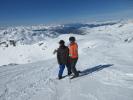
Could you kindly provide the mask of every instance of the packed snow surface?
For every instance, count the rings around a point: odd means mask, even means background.
[[[48,33],[46,38],[40,38],[40,28],[42,31],[42,26],[34,26],[34,30],[39,31],[37,35],[33,36],[31,34],[31,29],[22,27],[16,28],[1,28],[0,34],[2,43],[3,42],[14,36],[10,35],[15,33],[8,33],[9,29],[13,32],[12,30],[14,29],[17,35],[13,35],[17,38],[14,38],[15,41],[19,41],[16,46],[9,45],[8,47],[1,45],[0,48],[0,100],[133,100],[133,21],[129,21],[124,21],[118,22],[114,24],[104,24],[100,25],[92,24],[90,25],[95,27],[86,26],[89,24],[81,25],[80,28],[77,24],[76,28],[78,28],[78,32],[83,32],[80,34],[60,34],[58,30],[53,36],[49,35],[55,32],[53,31],[58,28],[58,29],[62,29],[63,25],[51,26],[45,26],[45,29],[49,29],[45,32],[52,30],[52,33]],[[53,53],[54,49],[58,48],[58,40],[62,39],[66,40],[66,45],[70,44],[68,40],[70,36],[75,36],[79,47],[79,57],[77,65],[78,70],[82,71],[82,76],[71,80],[67,77],[61,80],[57,80],[58,68],[56,57]],[[22,37],[25,38],[23,42],[18,39]],[[5,35],[3,35],[3,31],[6,32]],[[26,35],[23,34],[28,30]],[[67,72],[65,69],[64,76]],[[66,27],[64,31],[66,33]],[[43,34],[41,37],[45,36]],[[27,35],[28,37],[24,37]]]

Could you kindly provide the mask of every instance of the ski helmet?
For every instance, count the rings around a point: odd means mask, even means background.
[[[65,41],[64,40],[60,40],[59,43],[60,44],[65,44]]]
[[[76,40],[75,37],[71,37],[70,36],[69,41],[74,42]]]

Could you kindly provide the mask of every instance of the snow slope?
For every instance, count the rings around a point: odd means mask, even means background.
[[[83,28],[85,28],[89,29],[98,27],[103,26],[111,26],[116,24],[116,22],[105,22],[103,23],[84,24],[80,23],[71,24],[59,25],[53,25],[47,26],[49,25],[28,26],[24,26],[10,27],[5,27],[0,28],[0,53],[1,51],[0,59],[3,59],[0,61],[0,65],[15,64],[20,64],[29,63],[41,60],[44,60],[52,57],[52,53],[55,48],[54,44],[53,43],[53,39],[58,39],[57,37],[61,35],[62,34],[71,33],[75,34],[79,34],[84,35],[82,34],[87,34],[86,29]]]
[[[133,48],[133,40],[132,42],[133,34],[133,21],[125,21],[127,22],[122,22],[112,25],[100,26],[91,28],[89,27],[79,27],[84,31],[85,35],[70,34],[66,34],[60,35],[56,38],[51,38],[45,41],[41,41],[41,42],[30,45],[20,45],[16,47],[0,48],[0,53],[1,51],[0,58],[1,62],[0,71],[0,100],[133,100],[133,61],[132,63],[133,55],[132,56]],[[56,79],[58,71],[58,65],[56,60],[56,56],[52,54],[53,50],[58,47],[58,42],[60,39],[64,39],[68,45],[68,38],[71,36],[76,36],[79,47],[79,60],[77,65],[77,69],[83,72],[81,77],[71,80],[67,77],[61,80]],[[10,63],[15,63],[20,65],[11,64]],[[64,75],[67,73],[65,69]],[[5,67],[1,65],[5,64]],[[11,65],[6,65],[6,64],[10,64]]]

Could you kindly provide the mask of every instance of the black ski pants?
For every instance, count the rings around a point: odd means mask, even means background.
[[[78,60],[78,58],[70,58],[70,63],[72,74],[73,72],[75,76],[78,76],[79,74],[76,68],[76,64]]]

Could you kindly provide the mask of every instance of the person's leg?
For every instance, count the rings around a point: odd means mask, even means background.
[[[66,65],[68,73],[68,75],[71,75],[72,74],[71,70],[71,66],[70,63],[67,63]]]
[[[76,64],[78,59],[71,59],[71,69],[75,76],[78,76],[79,74],[77,70],[76,69]]]
[[[58,76],[60,80],[62,77],[63,72],[65,68],[65,65],[63,64],[61,65],[59,65],[59,71]]]

